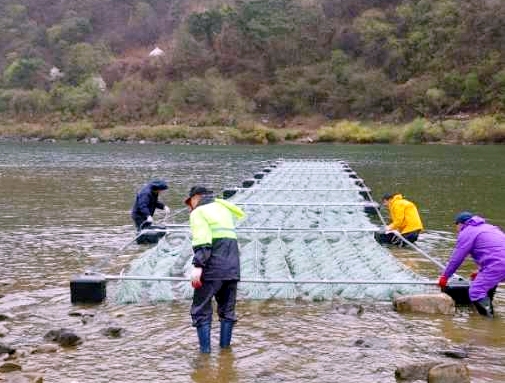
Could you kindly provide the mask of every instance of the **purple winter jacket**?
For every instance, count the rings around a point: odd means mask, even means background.
[[[447,278],[451,277],[463,262],[469,253],[479,268],[479,272],[491,267],[496,272],[500,272],[505,276],[505,235],[500,228],[486,223],[485,219],[479,216],[474,216],[464,223],[457,237],[457,242],[452,254],[443,274]]]

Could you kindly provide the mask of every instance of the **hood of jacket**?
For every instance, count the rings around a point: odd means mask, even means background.
[[[475,215],[473,217],[469,219],[464,223],[461,225],[463,225],[462,230],[466,227],[469,226],[478,226],[486,223],[485,219],[479,216]]]
[[[222,205],[228,209],[237,219],[241,219],[245,217],[245,212],[239,207],[234,204],[222,199],[217,198],[213,201]]]

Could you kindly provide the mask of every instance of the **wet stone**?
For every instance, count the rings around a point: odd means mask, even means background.
[[[8,355],[14,354],[16,350],[13,348],[3,343],[0,343],[0,354],[10,354]]]
[[[0,313],[0,321],[12,321],[14,319],[14,315],[10,313]]]
[[[124,332],[124,330],[122,327],[115,325],[109,325],[109,326],[101,330],[101,333],[106,336],[110,338],[117,338],[121,337]]]
[[[428,379],[428,383],[471,383],[470,376],[467,366],[461,363],[445,363],[433,367],[429,372]]]
[[[22,367],[17,363],[9,361],[7,361],[0,365],[0,372],[6,373],[16,371],[21,371]]]
[[[70,347],[78,345],[82,343],[81,337],[74,333],[73,330],[63,328],[56,330],[51,330],[44,335],[44,340],[49,341],[55,342],[59,344],[63,347]]]
[[[421,380],[426,381],[429,372],[432,368],[441,363],[436,361],[429,361],[427,362],[422,362],[410,364],[408,365],[398,366],[395,371],[395,378],[399,381],[412,381]]]

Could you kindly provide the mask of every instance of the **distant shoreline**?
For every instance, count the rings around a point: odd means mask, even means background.
[[[80,142],[88,144],[107,143],[193,145],[241,145],[298,144],[332,143],[345,144],[457,144],[467,145],[478,144],[505,144],[505,122],[498,116],[478,116],[464,120],[450,119],[434,121],[420,118],[404,124],[395,124],[344,120],[336,121],[329,121],[318,126],[311,126],[301,123],[279,127],[273,127],[251,120],[240,122],[235,126],[193,126],[181,124],[149,125],[123,125],[101,128],[91,121],[83,120],[72,122],[62,122],[54,124],[34,123],[20,123],[13,121],[0,123],[0,141],[33,142]]]

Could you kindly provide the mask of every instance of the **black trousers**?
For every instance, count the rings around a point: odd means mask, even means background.
[[[399,247],[408,246],[403,240],[392,233],[374,233],[374,237],[376,241],[382,244],[391,244],[396,245]],[[408,233],[403,233],[402,236],[407,240],[412,243],[416,242],[418,238],[420,231],[415,231]]]
[[[237,285],[238,281],[234,280],[212,280],[208,281],[203,281],[203,285],[199,288],[194,290],[193,300],[190,312],[193,326],[198,327],[205,323],[211,323],[213,311],[212,300],[213,296],[217,303],[217,312],[220,320],[225,320],[234,322],[237,320],[235,312],[237,289]]]

